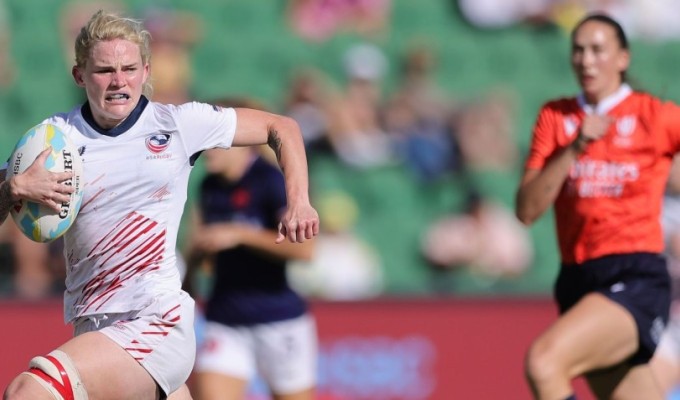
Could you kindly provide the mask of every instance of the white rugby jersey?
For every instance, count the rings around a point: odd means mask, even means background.
[[[143,98],[136,110],[119,128],[119,136],[109,136],[87,123],[80,106],[65,114],[57,114],[46,120],[62,129],[76,145],[83,160],[83,180],[84,196],[80,211],[73,225],[64,236],[66,265],[65,321],[70,322],[81,316],[96,314],[126,312],[141,309],[149,304],[157,294],[170,290],[180,290],[181,286],[175,252],[178,230],[186,199],[192,156],[203,150],[216,147],[230,148],[235,133],[236,111],[196,102],[177,106],[148,102]]]

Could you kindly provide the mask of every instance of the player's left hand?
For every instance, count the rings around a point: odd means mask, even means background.
[[[302,243],[306,240],[311,239],[318,234],[320,225],[318,213],[310,204],[302,206],[297,206],[289,207],[284,214],[279,224],[276,243],[281,243],[287,239],[293,243]]]
[[[45,164],[48,157],[52,151],[50,147],[41,152],[32,164],[22,173],[12,177],[10,180],[10,189],[12,194],[17,200],[22,199],[40,203],[59,213],[62,204],[70,201],[70,194],[74,192],[75,188],[64,183],[72,177],[72,172],[51,172],[45,168]]]

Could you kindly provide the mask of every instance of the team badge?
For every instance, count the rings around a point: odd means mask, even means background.
[[[578,126],[578,125],[577,121],[575,117],[570,115],[571,116],[565,116],[563,120],[564,124],[564,130],[567,137],[572,137],[576,131]]]
[[[633,115],[628,115],[617,119],[616,123],[616,127],[617,135],[614,139],[614,144],[619,147],[630,147],[633,143],[632,136],[636,128],[636,117]]]
[[[244,189],[239,189],[234,192],[231,196],[231,202],[234,207],[238,209],[245,208],[251,201],[251,196],[250,192]]]
[[[166,150],[169,146],[171,139],[171,134],[163,133],[165,134],[157,134],[147,137],[145,142],[147,149],[151,152],[155,154],[161,153]]]
[[[618,135],[624,137],[628,137],[632,135],[636,127],[636,117],[632,115],[628,115],[617,119],[616,126]]]

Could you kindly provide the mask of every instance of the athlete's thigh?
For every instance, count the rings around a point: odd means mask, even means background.
[[[126,351],[102,333],[96,332],[90,332],[77,336],[58,348],[69,355],[79,372],[90,399],[106,400],[131,399],[156,399],[158,395],[156,383],[146,370]]]
[[[676,313],[671,319],[664,332],[652,359],[650,360],[649,365],[659,385],[662,392],[668,392],[680,382],[680,317]]]
[[[196,386],[195,387],[196,400],[241,400],[245,398],[248,386],[248,381],[243,379],[215,372],[206,372],[204,371],[196,374],[195,379]]]
[[[256,369],[251,328],[241,326],[235,327],[208,320],[205,326],[205,337],[198,351],[194,371],[197,376],[211,373],[230,377],[245,381],[251,380],[255,375]],[[204,380],[199,379],[199,384]]]
[[[627,363],[621,363],[615,367],[599,371],[595,371],[586,375],[589,386],[598,399],[625,400],[662,400],[664,397],[660,388],[655,379],[651,369],[647,364],[632,365]]]
[[[315,399],[315,388],[310,388],[305,390],[293,393],[281,394],[272,394],[273,400],[311,400]]]
[[[638,347],[638,337],[637,328],[634,318],[626,309],[599,293],[590,293],[584,297],[556,321],[537,341],[540,345],[549,347],[554,355],[567,370],[571,376],[577,376],[591,370],[605,368],[620,363],[635,353]]]
[[[274,394],[287,394],[304,393],[315,386],[316,380],[318,345],[315,322],[311,315],[304,315],[294,319],[259,325],[254,328],[256,344],[255,349],[258,368],[262,376]]]

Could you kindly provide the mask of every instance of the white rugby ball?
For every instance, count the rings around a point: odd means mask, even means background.
[[[83,167],[81,158],[76,147],[64,133],[57,127],[51,124],[40,124],[27,131],[17,143],[8,162],[7,177],[18,175],[30,167],[39,154],[46,148],[51,147],[52,151],[45,161],[45,168],[50,171],[55,172],[73,171],[73,177],[64,183],[73,186],[75,190],[70,197],[70,201],[61,204],[61,210],[57,212],[48,207],[38,203],[23,200],[18,203],[9,211],[15,222],[24,235],[35,242],[49,242],[63,235],[73,223],[80,209],[83,197],[82,182]]]

